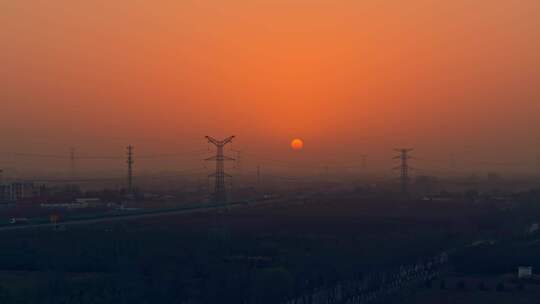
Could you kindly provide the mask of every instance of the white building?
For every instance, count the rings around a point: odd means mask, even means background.
[[[33,183],[21,182],[15,182],[7,184],[0,184],[0,201],[9,202],[15,202],[24,199],[30,198],[36,195],[36,190]]]
[[[518,268],[518,278],[520,279],[524,279],[531,278],[533,273],[532,271],[532,267],[528,266],[527,267],[523,266],[519,267]]]

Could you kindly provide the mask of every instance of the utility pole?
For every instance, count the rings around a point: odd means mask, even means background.
[[[75,178],[76,172],[76,164],[75,148],[71,147],[73,148],[70,148],[70,179],[73,181]]]
[[[367,155],[361,155],[361,167],[364,171],[367,170]]]
[[[328,183],[329,181],[329,168],[330,167],[326,166],[324,168],[324,174],[323,172],[325,182]]]
[[[538,155],[537,153],[536,160],[536,174],[537,174],[540,180],[540,152]]]
[[[225,185],[225,176],[230,177],[230,175],[226,174],[224,170],[224,161],[229,161],[235,159],[225,156],[224,155],[223,150],[225,145],[232,142],[235,136],[231,136],[226,138],[222,140],[218,140],[213,138],[209,136],[205,136],[208,142],[216,146],[217,151],[215,156],[206,159],[206,161],[216,161],[216,168],[215,173],[208,176],[213,177],[215,181],[214,192],[214,201],[219,202],[227,202],[227,197]]]
[[[134,147],[130,144],[127,148],[127,163],[128,167],[127,184],[127,188],[128,194],[132,194],[133,192],[133,163],[134,165],[133,153]]]
[[[238,172],[241,173],[241,155],[241,151],[237,150],[231,150],[236,153],[235,158],[235,167]]]
[[[449,164],[451,169],[455,170],[457,166],[456,158],[454,154],[452,153],[450,156],[450,160]]]
[[[400,178],[401,188],[402,194],[407,195],[408,193],[408,188],[410,179],[409,174],[409,170],[411,169],[409,166],[408,162],[411,157],[408,153],[414,150],[410,148],[406,148],[404,149],[395,149],[395,151],[399,153],[399,155],[394,157],[394,159],[399,159],[401,163],[400,166],[395,168],[400,170]]]

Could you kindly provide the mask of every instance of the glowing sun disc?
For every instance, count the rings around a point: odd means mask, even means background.
[[[297,138],[297,139],[292,140],[290,145],[293,150],[299,150],[303,149],[304,145],[304,142],[300,139]]]

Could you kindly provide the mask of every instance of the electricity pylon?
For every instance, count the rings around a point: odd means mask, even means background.
[[[540,155],[539,153],[536,157],[536,164],[537,174],[540,174]]]
[[[75,148],[71,147],[73,148],[70,148],[70,177],[69,177],[72,182],[75,178],[76,172],[76,163]]]
[[[399,152],[399,155],[394,157],[394,159],[399,159],[401,162],[400,166],[399,166],[394,169],[399,169],[400,171],[400,176],[401,190],[404,195],[408,194],[408,188],[410,179],[409,174],[409,170],[411,169],[409,166],[408,162],[411,157],[408,153],[414,150],[411,148],[406,148],[404,149],[395,149],[396,152]]]
[[[235,159],[224,155],[223,150],[224,146],[231,142],[235,136],[231,136],[226,138],[222,140],[218,140],[213,138],[209,136],[205,136],[208,142],[213,144],[217,147],[217,152],[215,156],[206,159],[206,161],[216,161],[216,172],[208,176],[214,177],[215,181],[214,192],[214,201],[219,202],[227,202],[227,197],[225,185],[225,177],[232,177],[224,172],[224,161],[230,161]]]
[[[133,153],[134,147],[130,145],[127,148],[127,160],[126,162],[128,166],[127,183],[127,189],[129,194],[132,194],[133,190],[133,166],[134,162]]]
[[[368,156],[364,154],[365,155],[360,155],[361,159],[362,163],[361,161],[361,166],[362,170],[366,171],[368,166],[367,163],[367,158]]]

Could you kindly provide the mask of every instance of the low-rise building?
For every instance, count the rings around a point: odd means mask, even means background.
[[[521,279],[526,279],[531,278],[533,274],[532,269],[532,267],[528,266],[522,266],[518,267],[518,278]]]
[[[31,198],[39,195],[39,188],[36,188],[33,183],[25,182],[14,182],[12,183],[4,184],[0,185],[0,201],[5,202],[16,202],[22,200]]]

